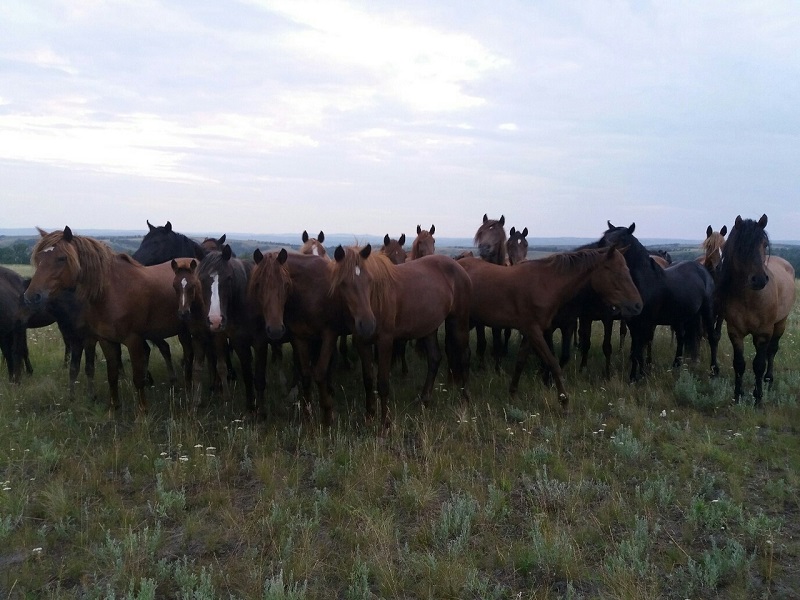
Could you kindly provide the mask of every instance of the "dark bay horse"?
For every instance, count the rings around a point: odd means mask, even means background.
[[[482,223],[477,230],[473,242],[477,247],[480,258],[492,264],[501,265],[508,265],[508,259],[506,246],[507,238],[504,227],[505,218],[502,214],[499,220],[491,219],[484,213]],[[504,347],[501,328],[492,327],[492,339],[493,347],[492,354],[495,361],[495,369],[500,370],[500,362],[504,352]],[[483,366],[486,346],[485,328],[477,325],[476,330],[477,353],[479,366]]]
[[[441,360],[437,331],[442,322],[445,328],[445,347],[450,371],[464,398],[468,398],[467,390],[469,347],[470,278],[459,264],[451,258],[443,255],[430,255],[395,266],[381,253],[371,253],[371,245],[362,248],[337,246],[332,267],[331,291],[340,293],[352,316],[354,341],[359,345],[375,344],[378,359],[377,386],[381,404],[382,422],[385,428],[390,422],[388,410],[389,378],[394,340],[424,340],[428,363],[427,375],[420,394],[422,401],[428,401]],[[362,353],[362,374],[369,385],[365,385],[367,418],[372,418],[376,412],[372,380],[371,352]]]
[[[557,253],[542,259],[525,261],[513,266],[501,266],[476,258],[467,257],[459,261],[471,278],[473,286],[470,320],[476,325],[518,329],[523,337],[510,387],[510,394],[516,393],[523,368],[531,349],[538,354],[552,374],[561,402],[566,403],[568,399],[558,362],[547,345],[544,335],[561,306],[572,298],[586,285],[592,286],[609,306],[627,316],[639,314],[642,307],[642,299],[632,280],[623,255],[613,246],[605,249],[590,249],[567,253]]]
[[[435,225],[432,224],[429,230],[422,229],[420,225],[417,225],[416,231],[417,235],[411,246],[410,260],[415,260],[422,257],[435,254],[435,238],[433,237],[435,232]]]
[[[267,344],[257,312],[249,302],[247,292],[249,275],[253,267],[253,263],[232,256],[231,247],[226,244],[221,251],[211,251],[200,261],[197,273],[202,289],[204,307],[207,311],[205,320],[211,334],[224,333],[239,358],[245,390],[246,408],[252,417],[257,413],[256,397],[261,404],[264,399]],[[230,400],[227,386],[224,386],[226,400]],[[253,348],[255,348],[255,376],[253,366]]]
[[[725,244],[723,258],[720,265],[718,293],[721,299],[728,335],[733,347],[733,365],[735,374],[734,397],[737,402],[741,399],[745,362],[743,346],[745,337],[751,334],[756,352],[752,365],[755,376],[753,394],[756,404],[761,402],[763,395],[763,381],[772,386],[774,359],[795,299],[795,272],[791,265],[780,257],[768,255],[769,241],[765,228],[768,219],[766,213],[757,221],[737,217]]]
[[[189,343],[188,333],[178,319],[177,304],[172,286],[173,274],[169,262],[146,268],[126,254],[114,253],[108,246],[90,237],[74,235],[68,226],[62,231],[53,232],[42,236],[33,250],[32,260],[36,269],[24,297],[26,302],[33,306],[44,305],[50,297],[73,288],[84,309],[83,315],[92,334],[100,340],[106,357],[110,392],[110,406],[113,410],[118,404],[119,354],[113,344],[123,344],[128,348],[133,372],[133,382],[137,391],[139,411],[145,411],[147,406],[144,389],[146,377],[146,362],[145,339],[164,339],[178,334],[185,352]]]
[[[350,316],[339,294],[330,294],[331,261],[318,255],[290,253],[283,249],[278,252],[263,253],[256,249],[253,257],[256,264],[249,279],[248,294],[250,301],[262,318],[266,334],[270,340],[281,340],[288,336],[293,348],[296,366],[299,372],[303,398],[307,404],[311,398],[311,380],[317,384],[322,422],[328,426],[334,421],[334,409],[330,379],[330,365],[337,339],[350,333]]]
[[[527,260],[528,249],[529,245],[527,239],[528,231],[527,227],[521,231],[512,226],[506,244],[506,250],[508,263],[512,265]]]
[[[615,227],[609,222],[609,228],[603,235],[599,243],[601,247],[614,246],[626,248],[625,257],[633,279],[641,294],[644,307],[640,314],[625,320],[631,332],[631,363],[630,380],[635,381],[643,377],[645,368],[644,349],[652,341],[656,325],[669,325],[674,330],[677,344],[676,351],[672,364],[675,368],[681,364],[685,342],[696,340],[693,328],[701,322],[707,336],[711,355],[711,374],[718,374],[717,355],[718,338],[715,333],[713,313],[714,284],[709,272],[695,261],[682,261],[671,265],[665,269],[656,264],[649,252],[634,235],[635,223],[628,227]],[[696,355],[696,349],[692,347],[692,355]]]
[[[301,237],[303,244],[299,251],[302,254],[309,254],[329,258],[327,255],[327,251],[324,245],[325,235],[322,229],[319,233],[316,238],[310,237],[307,231],[303,230]]]

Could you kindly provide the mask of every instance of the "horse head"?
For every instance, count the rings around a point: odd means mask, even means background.
[[[528,242],[526,238],[528,234],[527,227],[520,231],[512,227],[509,233],[509,237],[506,243],[506,248],[509,264],[514,265],[527,259],[528,249]]]
[[[741,283],[752,290],[760,290],[767,286],[769,277],[765,268],[765,263],[769,248],[769,239],[765,229],[768,221],[767,215],[763,214],[758,221],[737,216],[725,246],[725,253],[721,264],[722,276],[725,285],[735,282]]]
[[[198,261],[193,258],[180,257],[171,261],[171,266],[174,274],[173,285],[178,301],[178,315],[181,320],[186,321],[190,320],[193,314],[202,314],[203,302],[202,287],[197,274]]]
[[[373,277],[367,262],[371,253],[371,245],[368,244],[362,248],[352,247],[345,248],[340,245],[335,249],[331,285],[331,292],[339,292],[349,310],[354,322],[354,332],[362,337],[369,338],[374,334],[377,326],[377,320],[371,304],[371,297]]]
[[[287,331],[284,321],[284,310],[292,287],[290,274],[286,264],[288,257],[287,251],[283,248],[278,252],[270,252],[265,255],[258,249],[254,250],[253,258],[255,265],[248,284],[248,295],[252,303],[264,318],[266,334],[271,340],[280,340],[285,336]]]
[[[407,259],[407,254],[403,247],[404,246],[406,239],[404,232],[397,240],[392,240],[387,233],[384,238],[384,244],[380,251],[383,254],[387,256],[392,263],[396,265],[405,263]]]
[[[479,256],[484,260],[491,263],[502,265],[506,263],[506,243],[507,237],[504,229],[505,219],[503,214],[498,220],[493,220],[488,218],[487,214],[484,214],[482,223],[476,232],[474,238],[474,242],[478,249]]]

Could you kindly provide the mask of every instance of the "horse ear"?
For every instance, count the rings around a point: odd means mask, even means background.
[[[707,228],[706,232],[706,236],[707,238],[711,236],[713,232],[712,226],[710,224]]]
[[[317,240],[319,243],[323,243],[325,238],[324,232],[321,230],[318,235]]]
[[[418,223],[416,230],[417,234],[419,235],[421,232],[421,227]]]
[[[155,227],[150,224],[149,221],[150,220],[146,220],[148,227],[150,232],[154,231]]]
[[[723,225],[723,226],[720,231],[720,233],[723,237],[724,236],[727,234],[727,225]]]
[[[433,235],[435,232],[435,225],[432,224],[430,229],[429,231],[430,235]]]
[[[633,234],[635,229],[635,222],[634,222],[629,226],[628,231],[629,234]]]
[[[345,253],[344,248],[340,245],[338,245],[335,250],[334,253],[334,257],[337,262],[341,262],[344,258],[345,257]]]
[[[607,219],[607,229],[610,230],[615,228],[609,219],[608,221]]]
[[[226,244],[223,248],[222,253],[222,259],[225,261],[229,261],[232,256],[232,250],[230,246],[231,245]]]
[[[189,266],[190,266],[190,270],[193,271],[197,268],[198,263],[196,259],[192,259]]]
[[[167,232],[172,232],[172,225],[170,221],[167,221],[165,225],[165,228]]]
[[[224,234],[218,239],[218,243],[220,246],[224,245],[224,244],[226,240],[226,234]]]
[[[505,218],[504,215],[501,215],[501,217],[499,221],[499,224],[502,226],[504,226],[505,222]]]
[[[40,235],[40,237],[44,237],[49,234],[48,233],[48,232],[37,226],[36,228],[38,231]]]
[[[176,260],[172,258],[171,263],[171,267],[174,272],[177,272],[178,268],[178,264]]]
[[[67,242],[71,242],[73,239],[73,234],[69,226],[65,226],[65,228],[63,232],[63,240]]]
[[[736,228],[740,227],[742,223],[742,219],[741,215],[737,215],[736,220],[735,218],[734,228]]]
[[[398,243],[402,246],[404,245],[406,241],[406,237],[404,233],[403,232],[398,240]]]
[[[766,228],[767,224],[768,218],[766,214],[762,214],[762,217],[759,219],[758,224],[762,229]]]
[[[303,243],[305,243],[308,241],[309,237],[309,236],[306,230],[305,229],[302,233],[301,238]]]
[[[390,242],[390,238],[388,234],[389,233],[386,233],[384,239],[384,244],[385,246],[389,244]]]
[[[372,249],[371,244],[368,244],[364,247],[363,247],[359,253],[362,258],[362,259],[366,259],[370,256],[371,252]]]
[[[516,232],[516,230],[514,226],[512,226],[511,230],[510,228],[509,236],[514,236]]]
[[[288,253],[286,249],[282,247],[277,256],[278,263],[282,265],[283,264],[287,261],[288,257]]]
[[[253,259],[256,264],[259,264],[263,259],[263,255],[259,248],[256,248],[253,253]]]
[[[525,227],[522,233],[522,237],[524,238],[527,237],[528,233],[528,229],[529,228]]]
[[[487,222],[488,218],[487,214],[485,213],[483,216],[483,223]]]

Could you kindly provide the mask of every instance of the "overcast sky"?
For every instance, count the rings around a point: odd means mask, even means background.
[[[2,227],[141,229],[170,220],[177,231],[201,234],[314,232],[411,235],[419,223],[444,237],[472,237],[485,212],[537,237],[564,236],[599,237],[610,219],[615,225],[636,223],[638,236],[702,240],[707,226],[731,225],[736,216],[769,216],[768,230],[773,240],[800,240],[800,4],[794,0],[747,1],[454,1],[154,0],[4,0],[0,5],[0,198]]]

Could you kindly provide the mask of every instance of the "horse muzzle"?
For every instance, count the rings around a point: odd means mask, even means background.
[[[274,341],[279,341],[284,337],[286,333],[286,326],[282,323],[278,326],[272,326],[267,324],[265,328],[266,332],[268,338]]]
[[[218,315],[214,316],[208,316],[208,326],[210,331],[215,332],[220,332],[225,330],[226,324],[226,320],[225,315]]]
[[[376,330],[376,322],[374,318],[370,319],[355,319],[355,332],[361,337],[365,338],[369,338],[373,336]]]
[[[759,291],[765,288],[769,281],[769,277],[765,274],[763,275],[755,275],[750,278],[750,288],[755,291]]]
[[[48,297],[47,291],[43,291],[34,293],[30,293],[28,290],[23,293],[23,298],[25,305],[31,307],[35,307],[43,305],[47,301]]]

